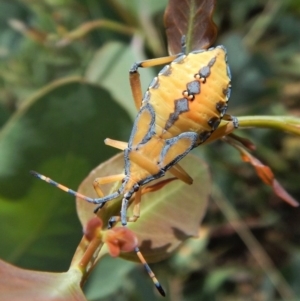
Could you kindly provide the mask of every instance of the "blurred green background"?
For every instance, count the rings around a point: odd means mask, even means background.
[[[77,186],[96,165],[112,156],[116,151],[104,145],[103,140],[107,137],[127,141],[135,114],[136,114],[128,82],[128,71],[134,61],[166,55],[167,47],[163,24],[163,15],[167,0],[0,0],[0,165],[0,257],[21,267],[49,271],[65,271],[82,234],[72,197],[31,177],[27,171],[34,169],[73,188]],[[222,141],[198,148],[193,152],[209,163],[213,185],[212,199],[200,231],[200,239],[190,239],[170,259],[152,266],[168,293],[166,300],[300,300],[300,212],[279,200],[270,189],[261,182],[252,168],[241,161],[237,152]],[[300,0],[224,0],[217,3],[214,19],[220,29],[216,44],[224,44],[228,51],[229,62],[233,77],[229,113],[236,115],[300,115]],[[119,259],[108,258],[98,265],[85,289],[89,300],[159,300],[151,282],[141,266]],[[272,168],[278,180],[296,199],[300,200],[300,138],[269,130],[253,129],[236,133],[253,141],[257,147],[255,155]],[[144,89],[157,71],[153,69],[140,70]]]

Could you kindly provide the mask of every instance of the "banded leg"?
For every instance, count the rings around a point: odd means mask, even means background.
[[[135,194],[135,196],[133,206],[133,216],[128,218],[126,217],[127,211],[127,204],[128,200],[124,199],[123,198],[122,203],[121,216],[114,216],[110,218],[108,224],[109,222],[108,228],[111,228],[114,224],[122,219],[122,223],[124,227],[124,222],[123,218],[125,217],[125,227],[127,221],[130,222],[136,222],[140,215],[140,206],[142,193],[142,189],[139,189]],[[152,280],[159,293],[163,296],[165,296],[165,292],[159,281],[157,279],[154,273],[148,264],[138,247],[136,247],[134,251],[147,272],[149,276]],[[125,207],[123,204],[124,200],[126,203]],[[174,179],[169,179],[168,183],[169,181]],[[125,215],[122,215],[123,211]],[[152,190],[153,191],[156,189]]]
[[[30,171],[31,174],[36,177],[62,190],[78,198],[94,204],[99,204],[98,208],[97,206],[97,210],[98,210],[103,207],[106,202],[114,199],[118,197],[122,192],[123,191],[117,191],[107,196],[104,196],[102,191],[100,187],[98,186],[101,184],[105,184],[122,180],[124,178],[124,174],[109,176],[101,178],[95,180],[96,182],[94,186],[98,195],[102,197],[98,198],[92,198],[84,195],[65,186],[55,181],[50,178],[38,173],[34,171]]]
[[[159,292],[162,296],[166,296],[165,292],[161,285],[155,276],[155,275],[148,264],[140,251],[138,247],[137,248],[136,246],[135,251],[139,259],[145,268],[147,272],[152,280],[155,286]]]

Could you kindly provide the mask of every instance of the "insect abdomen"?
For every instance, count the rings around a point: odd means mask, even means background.
[[[217,128],[220,121],[226,110],[230,86],[230,76],[228,70],[226,59],[226,53],[224,47],[218,47],[211,50],[191,53],[186,56],[182,56],[181,61],[177,62],[173,62],[158,75],[155,85],[149,87],[149,91],[150,97],[149,101],[155,111],[156,123],[156,133],[164,139],[174,137],[184,132],[195,132],[200,135],[204,133],[210,133]]]

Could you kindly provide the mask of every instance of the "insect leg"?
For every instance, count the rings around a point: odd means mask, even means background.
[[[109,183],[121,181],[125,176],[124,174],[116,174],[118,175],[104,176],[106,177],[97,178],[94,180],[93,185],[96,192],[99,197],[103,198],[104,196],[104,195],[100,187],[100,185],[107,184]]]
[[[228,121],[232,121],[235,128],[238,128],[239,126],[238,118],[234,116],[227,114],[226,113],[223,117],[223,119]]]
[[[123,199],[122,201],[122,205],[121,214],[122,216],[122,211],[123,209],[125,213],[125,217],[128,222],[134,222],[139,218],[140,214],[140,207],[142,192],[141,188],[140,191],[139,189],[135,194],[135,196],[133,206],[133,216],[129,218],[126,218],[127,206],[128,200]],[[165,296],[165,292],[161,285],[155,276],[154,272],[152,270],[145,259],[138,247],[136,247],[134,251],[135,251],[139,259],[143,265],[148,274],[152,280],[155,286],[159,292],[162,296]],[[112,225],[116,222],[121,220],[121,216],[115,216],[110,219],[109,224],[112,228]],[[122,217],[122,225],[123,223],[123,215]]]
[[[182,181],[187,184],[191,185],[193,182],[193,180],[185,170],[177,163],[177,164],[170,168],[169,170],[174,176]]]
[[[133,222],[137,221],[137,220],[140,216],[140,207],[141,201],[142,191],[140,188],[135,194],[135,196],[133,204],[133,216],[132,216],[128,218],[128,222]]]
[[[152,270],[143,256],[138,247],[137,248],[136,246],[135,251],[138,257],[145,268],[148,274],[152,280],[155,286],[159,292],[162,296],[165,296],[165,292],[161,285],[155,276],[154,272]],[[133,216],[128,219],[129,222],[134,222],[139,218],[140,214],[140,207],[142,192],[141,188],[140,190],[139,190],[135,193],[135,197],[133,206]]]
[[[99,187],[95,188],[98,195],[102,197],[98,198],[92,198],[84,195],[65,186],[55,181],[50,178],[38,173],[34,171],[30,171],[31,174],[36,177],[62,190],[76,197],[91,203],[96,204],[100,204],[100,206],[95,210],[97,211],[98,209],[103,207],[106,202],[116,198],[120,195],[121,191],[117,191],[109,195],[105,196],[104,197],[103,193]],[[111,176],[100,178],[102,184],[113,182],[124,178],[124,174],[121,179],[121,177],[121,175],[114,175],[116,176]],[[99,180],[98,178],[94,181]]]
[[[31,174],[36,177],[58,188],[74,196],[92,203],[94,202],[94,199],[81,194],[55,181],[50,178],[38,173],[34,171],[30,171]]]
[[[127,226],[127,222],[134,222],[139,218],[140,214],[141,191],[142,190],[138,190],[135,194],[133,205],[133,216],[131,217],[127,217],[127,209],[129,201],[129,199],[125,197],[122,200],[122,202],[120,216],[111,216],[108,222],[108,228],[112,228],[114,224],[120,221],[121,221],[123,226]]]
[[[172,55],[174,56],[170,56],[152,59],[134,63],[129,72],[129,77],[132,93],[137,110],[139,110],[140,109],[143,96],[142,91],[140,79],[140,75],[138,71],[138,67],[139,68],[153,67],[158,65],[167,64],[173,61],[179,55]]]
[[[112,147],[122,150],[122,151],[128,147],[128,143],[126,142],[115,140],[108,138],[107,137],[104,141],[105,144]]]
[[[144,266],[146,270],[153,282],[159,292],[162,296],[164,296],[166,295],[164,290],[159,282],[155,276],[155,275],[146,261],[144,257],[140,251],[138,247],[136,247],[135,250],[136,253],[141,262]]]
[[[31,171],[31,174],[36,177],[47,182],[48,183],[64,191],[73,195],[74,196],[82,199],[92,203],[99,203],[99,199],[94,199],[83,195],[77,192],[72,190],[65,186],[61,184],[56,182],[49,178],[34,171]],[[165,296],[165,292],[158,280],[143,256],[138,247],[136,246],[135,251],[138,257],[148,273],[157,289],[162,296]],[[123,179],[124,175],[115,175],[96,179],[96,185],[104,184],[112,182]],[[137,202],[136,206],[138,206],[134,210],[134,215],[139,215],[139,204],[141,200],[141,196],[138,196],[139,200],[135,202]],[[107,201],[117,197],[121,193],[117,192],[109,196],[114,196],[105,200]],[[103,194],[100,188],[97,186],[95,187],[97,194]],[[105,201],[96,209],[97,210],[102,207],[105,203]],[[125,213],[126,213],[127,205],[126,203]]]

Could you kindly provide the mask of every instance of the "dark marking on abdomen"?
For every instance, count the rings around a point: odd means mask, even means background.
[[[208,124],[212,129],[213,131],[216,130],[219,125],[221,121],[220,118],[216,117],[212,117],[212,118],[208,120]]]
[[[195,95],[200,93],[200,82],[196,80],[195,81],[189,82],[187,85],[187,91],[189,95]]]
[[[226,102],[220,101],[216,103],[216,108],[218,112],[219,112],[221,117],[224,117],[222,116],[226,113],[227,107],[227,106]]]
[[[207,66],[202,67],[194,76],[197,79],[204,83],[206,82],[206,80],[210,75],[210,70],[212,66],[213,66],[216,61],[216,57],[214,57],[208,62]]]
[[[180,114],[185,112],[189,111],[189,103],[187,99],[186,98],[182,98],[174,101],[175,106],[174,111],[174,112],[170,114],[165,126],[165,130],[168,130],[175,122],[179,117]]]
[[[204,131],[200,133],[199,136],[200,143],[202,143],[208,139],[211,135],[212,132],[210,131]]]

